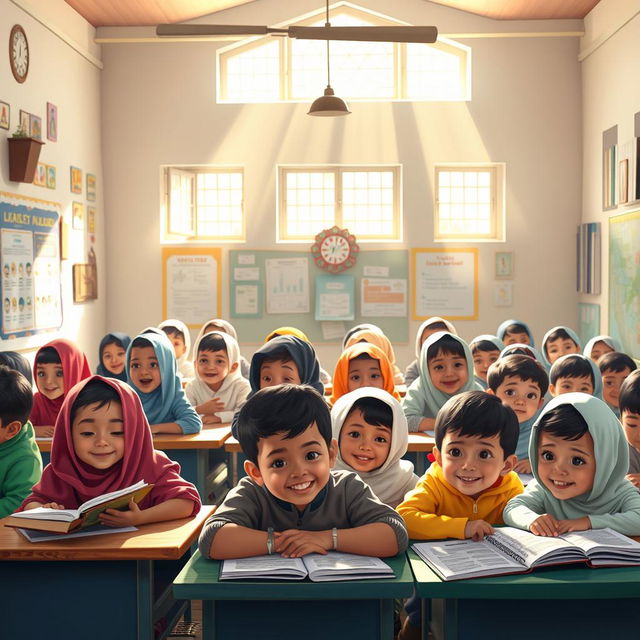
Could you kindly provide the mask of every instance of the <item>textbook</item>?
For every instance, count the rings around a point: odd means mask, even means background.
[[[568,533],[558,537],[537,536],[527,531],[509,527],[495,528],[495,533],[478,542],[470,540],[450,540],[417,543],[412,545],[413,550],[445,581],[510,574],[527,573],[538,567],[572,563],[584,563],[593,568],[601,567],[640,566],[640,543],[608,528]]]
[[[390,578],[395,577],[392,569],[379,558],[343,553],[329,552],[325,555],[319,554],[310,554],[300,558],[285,558],[279,555],[268,555],[223,561],[221,568],[220,580],[265,579],[270,580],[301,580],[308,576],[313,582]]]
[[[31,543],[65,540],[73,538],[85,537],[99,535],[130,532],[137,531],[138,527],[130,526],[116,528],[98,524],[84,529],[78,529],[72,532],[64,534],[51,533],[51,532],[20,528],[16,529]]]
[[[142,481],[123,489],[98,496],[87,501],[75,509],[65,509],[61,510],[42,507],[12,514],[5,519],[4,524],[7,526],[59,533],[65,533],[86,528],[99,523],[98,516],[107,509],[115,509],[126,510],[128,503],[132,498],[138,504],[149,492],[153,486]]]

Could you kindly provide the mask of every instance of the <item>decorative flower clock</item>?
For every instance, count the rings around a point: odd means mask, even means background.
[[[335,226],[330,229],[326,229],[317,234],[315,241],[311,248],[311,252],[315,263],[319,268],[324,269],[331,273],[339,273],[344,271],[355,265],[359,247],[356,243],[356,238],[347,230]]]

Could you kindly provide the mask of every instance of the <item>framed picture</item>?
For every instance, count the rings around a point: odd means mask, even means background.
[[[31,137],[41,141],[42,138],[42,119],[36,115],[30,114],[30,127],[29,129]]]
[[[51,103],[47,102],[47,139],[51,141],[57,141],[57,132],[58,128],[57,119],[57,106]]]
[[[72,202],[72,228],[76,230],[83,230],[85,226],[85,215],[84,204],[79,202]]]
[[[96,216],[96,208],[92,206],[87,206],[87,231],[91,234],[95,234]]]
[[[47,173],[46,184],[47,188],[52,189],[56,189],[56,167],[52,165],[46,165]]]
[[[27,111],[19,110],[19,128],[25,131],[26,134],[30,135],[30,115]]]
[[[72,193],[82,194],[82,169],[72,166],[70,168],[70,188]]]
[[[509,279],[513,278],[514,272],[514,259],[513,252],[495,252],[495,279]]]
[[[36,186],[46,187],[46,165],[42,163],[38,163],[36,169],[33,182]]]
[[[78,303],[97,299],[97,270],[95,264],[90,263],[88,264],[73,264],[73,278],[74,302]]]
[[[494,305],[498,307],[508,307],[512,306],[512,283],[500,283],[494,285]]]
[[[7,102],[0,101],[0,128],[9,130],[10,126],[10,106]]]
[[[86,196],[88,201],[96,201],[96,175],[87,173],[86,176]]]

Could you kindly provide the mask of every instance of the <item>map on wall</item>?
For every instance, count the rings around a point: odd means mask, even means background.
[[[640,210],[609,219],[609,333],[621,341],[625,352],[637,359],[640,358]]]

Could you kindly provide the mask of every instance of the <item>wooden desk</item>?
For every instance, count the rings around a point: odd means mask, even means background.
[[[407,452],[416,454],[414,461],[415,471],[418,476],[422,476],[427,468],[426,461],[426,454],[431,452],[435,444],[435,440],[432,435],[428,435],[424,432],[411,432],[409,435],[409,440]]]
[[[188,604],[174,600],[170,583],[185,563],[190,547],[194,543],[205,520],[213,512],[213,507],[205,506],[196,517],[141,526],[138,531],[50,542],[30,543],[15,529],[0,525],[0,558],[1,562],[0,599],[2,603],[2,637],[39,640],[43,638],[90,638],[94,640],[124,640],[131,639],[154,640],[154,622],[164,617],[168,623],[161,637],[165,637]]]
[[[227,452],[228,470],[228,477],[230,478],[231,486],[234,487],[237,483],[240,476],[240,471],[238,467],[238,460],[239,456],[242,452],[242,450],[238,440],[234,436],[230,435],[226,440],[224,446],[226,454]]]
[[[203,599],[203,639],[222,638],[276,638],[284,640],[325,640],[331,637],[353,640],[392,639],[393,635],[393,599],[409,597],[413,590],[413,578],[404,554],[384,560],[393,568],[396,577],[392,579],[315,583],[308,581],[219,581],[220,561],[206,560],[197,551],[174,581],[174,593],[177,598]]]

